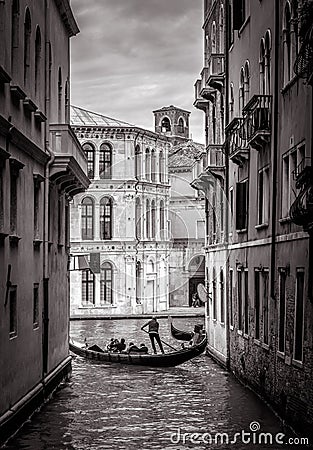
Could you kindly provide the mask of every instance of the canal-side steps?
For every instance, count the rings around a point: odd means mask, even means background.
[[[69,320],[97,320],[101,319],[105,320],[128,319],[142,319],[151,317],[152,315],[158,318],[167,318],[170,316],[174,318],[202,317],[204,317],[205,312],[204,307],[173,307],[169,309],[164,311],[151,313],[137,314],[130,315],[128,314],[119,314],[113,315],[103,314],[102,311],[98,313],[96,309],[90,310],[90,308],[87,314],[84,310],[84,314],[72,314]]]

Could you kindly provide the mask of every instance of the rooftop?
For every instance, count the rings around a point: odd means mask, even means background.
[[[202,144],[196,143],[192,140],[188,140],[180,143],[174,146],[170,149],[168,162],[169,170],[173,169],[182,168],[188,168],[190,171],[195,162],[205,150],[205,146]]]
[[[71,106],[71,116],[70,121],[72,126],[102,126],[123,127],[134,127],[134,125],[97,113],[86,110],[75,106]]]

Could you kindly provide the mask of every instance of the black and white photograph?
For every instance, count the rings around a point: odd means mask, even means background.
[[[0,0],[0,448],[6,450],[245,450],[313,449],[313,0]]]

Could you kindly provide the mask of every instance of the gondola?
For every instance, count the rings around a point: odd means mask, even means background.
[[[194,334],[193,332],[189,332],[180,330],[175,327],[172,323],[170,323],[171,327],[171,333],[173,337],[177,340],[184,341],[189,341],[193,338]]]
[[[98,346],[92,347],[98,350],[91,350],[90,347],[86,348],[85,344],[76,342],[70,338],[69,347],[72,353],[87,359],[94,360],[105,363],[112,363],[132,365],[155,367],[174,367],[190,360],[202,354],[205,349],[207,342],[207,337],[205,334],[202,340],[196,345],[181,349],[177,351],[163,354],[153,355],[155,354],[125,353],[116,353],[100,351],[101,350]]]

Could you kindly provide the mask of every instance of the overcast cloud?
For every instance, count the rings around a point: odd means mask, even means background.
[[[87,109],[149,129],[153,129],[154,125],[152,110],[172,104],[191,111],[191,133],[195,141],[204,142],[203,133],[203,113],[192,106],[194,99],[194,84],[202,68],[203,62],[202,15],[202,0],[72,0],[71,5],[81,32],[71,40],[72,68],[71,100],[73,105]]]

